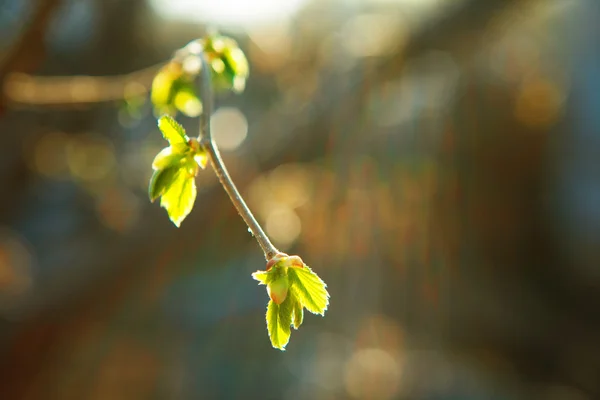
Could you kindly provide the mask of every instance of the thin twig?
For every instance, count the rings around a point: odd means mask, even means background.
[[[203,109],[200,119],[200,124],[198,141],[206,148],[213,168],[220,182],[229,196],[233,204],[264,252],[267,262],[281,252],[273,245],[247,205],[232,180],[224,164],[217,146],[212,137],[210,123],[210,117],[212,114],[214,93],[213,93],[210,69],[210,65],[203,52],[200,52],[199,56],[202,64],[200,78],[196,80],[199,86],[199,91]]]

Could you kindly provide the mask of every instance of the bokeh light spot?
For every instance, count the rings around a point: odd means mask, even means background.
[[[277,207],[271,211],[267,218],[266,227],[267,232],[275,243],[284,249],[292,244],[299,236],[301,232],[301,223],[300,219],[293,209],[286,207]]]
[[[66,161],[65,152],[68,141],[68,135],[62,132],[50,132],[38,139],[34,145],[32,161],[32,166],[34,170],[42,174],[50,177],[57,178],[68,174],[68,166]]]
[[[382,56],[395,50],[403,44],[407,37],[404,26],[398,16],[380,13],[373,13],[371,14],[363,14],[353,18],[343,27],[341,36],[344,38],[344,45],[347,51],[352,55],[356,57]]]
[[[243,142],[246,139],[248,130],[248,123],[244,115],[239,109],[231,107],[223,107],[216,111],[211,118],[211,129],[215,140],[220,148],[224,150],[236,150]]]
[[[387,352],[378,348],[367,348],[356,351],[346,365],[345,382],[347,392],[354,398],[361,399],[373,399],[382,400],[394,398],[398,391],[399,381],[401,371],[400,366],[396,360]]]
[[[525,125],[534,128],[548,128],[558,121],[561,114],[564,96],[557,86],[557,85],[550,81],[536,78],[525,82],[521,87],[517,94],[515,109],[516,118]]]
[[[75,178],[87,181],[91,181],[100,180],[106,177],[116,165],[114,150],[112,144],[103,138],[85,134],[87,135],[81,135],[71,138],[66,148],[67,161],[70,171]]]

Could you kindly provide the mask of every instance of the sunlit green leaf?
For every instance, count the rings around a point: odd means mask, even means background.
[[[283,351],[289,340],[291,333],[291,328],[293,307],[288,298],[282,304],[278,305],[274,301],[269,301],[266,315],[267,327],[272,346]]]
[[[179,171],[179,167],[175,166],[175,167],[166,168],[154,171],[154,172],[150,180],[148,192],[151,202],[153,202],[159,197],[163,195],[166,191],[173,183],[176,178]]]
[[[252,277],[256,280],[260,282],[260,284],[266,285],[268,283],[269,275],[267,271],[257,271],[253,273],[252,272]]]
[[[162,195],[161,202],[161,206],[166,209],[171,220],[178,228],[181,223],[191,211],[193,207],[197,192],[195,182],[194,175],[190,175],[186,168],[179,168],[171,184]]]
[[[180,164],[182,160],[185,156],[183,153],[174,151],[173,147],[169,146],[160,151],[154,159],[152,165],[152,169],[158,170],[173,166]]]
[[[186,148],[189,146],[188,143],[189,139],[185,132],[185,129],[170,116],[168,115],[162,115],[158,121],[158,126],[162,133],[164,138],[173,146],[176,152]]]
[[[201,149],[193,157],[197,164],[203,169],[205,168],[209,160],[207,152],[203,149]]]
[[[271,300],[278,304],[282,303],[286,300],[288,293],[290,285],[288,276],[285,270],[288,268],[281,268],[283,273],[279,276],[268,283],[267,287],[267,291]]]
[[[308,311],[315,314],[323,315],[329,304],[329,294],[326,289],[327,285],[307,266],[301,268],[293,267],[287,269],[291,287],[290,289]]]
[[[242,50],[238,47],[236,42],[235,46],[229,46],[225,48],[224,53],[225,58],[233,70],[236,76],[246,78],[249,73],[249,69],[248,62]]]
[[[174,96],[173,103],[177,109],[187,116],[190,117],[195,117],[199,116],[202,112],[202,105],[200,100],[194,91],[191,87],[186,87],[178,90]]]
[[[181,68],[174,63],[169,63],[159,71],[153,80],[151,90],[151,101],[156,106],[161,106],[169,103],[172,96],[172,92],[174,83],[181,75]]]
[[[294,329],[298,329],[302,323],[303,321],[303,307],[299,300],[296,297],[293,291],[291,291],[288,295],[290,301],[293,307],[293,325]]]

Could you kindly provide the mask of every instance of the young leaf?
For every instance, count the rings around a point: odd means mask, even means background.
[[[151,91],[151,102],[159,109],[166,110],[169,106],[169,104],[173,95],[174,85],[177,80],[181,77],[182,71],[181,66],[176,63],[172,62],[164,66],[153,79]]]
[[[295,296],[309,312],[323,316],[326,309],[329,303],[329,294],[326,289],[327,285],[306,265],[302,268],[292,267],[288,269],[288,274],[290,282],[290,289]]]
[[[194,159],[199,166],[204,170],[209,160],[207,152],[205,150],[201,150],[196,154],[194,155]]]
[[[189,174],[186,168],[179,168],[171,184],[162,195],[161,202],[161,206],[167,210],[169,217],[174,224],[179,227],[181,223],[192,210],[197,193],[194,176]]]
[[[166,191],[173,183],[179,171],[179,167],[171,167],[158,170],[155,170],[150,180],[149,186],[149,190],[148,194],[151,202],[153,202],[159,197],[163,195]]]
[[[272,346],[283,351],[289,340],[291,333],[291,328],[293,308],[288,298],[284,302],[279,305],[273,301],[269,301],[266,315],[267,327]]]
[[[290,301],[293,306],[293,325],[294,329],[298,329],[302,323],[303,321],[303,307],[299,300],[296,297],[293,292],[291,292],[287,295],[290,297]]]
[[[175,94],[173,101],[174,106],[180,111],[184,114],[189,117],[195,117],[199,116],[202,112],[202,104],[200,100],[197,96],[193,88],[189,87],[184,87]]]
[[[274,279],[267,284],[267,291],[271,300],[278,304],[282,304],[286,300],[289,290],[289,280],[288,275],[284,273],[275,279]]]
[[[180,152],[176,152],[173,147],[169,146],[160,151],[154,159],[151,167],[155,170],[159,170],[174,166],[182,161],[184,154]]]
[[[171,117],[167,115],[162,115],[158,121],[158,126],[162,133],[164,138],[174,147],[175,152],[178,152],[189,147],[188,143],[189,139],[185,132],[185,129]]]
[[[267,271],[257,271],[253,273],[252,272],[252,276],[255,280],[259,281],[259,285],[260,284],[266,285],[269,281],[269,275]]]

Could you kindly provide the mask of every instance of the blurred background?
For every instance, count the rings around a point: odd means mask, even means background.
[[[506,399],[588,400],[600,398],[600,24],[600,4],[593,0],[0,0],[0,399],[402,399],[445,400]],[[325,319],[308,314],[284,353],[270,348],[264,318],[268,295],[249,275],[264,266],[264,257],[209,169],[199,174],[197,206],[178,230],[158,205],[149,203],[146,192],[152,158],[164,145],[146,96],[154,74],[175,50],[213,28],[236,39],[249,58],[252,72],[244,94],[219,96],[211,123],[231,174],[278,248],[301,256],[329,285],[331,303]],[[181,117],[184,126],[195,131],[199,122]]]

